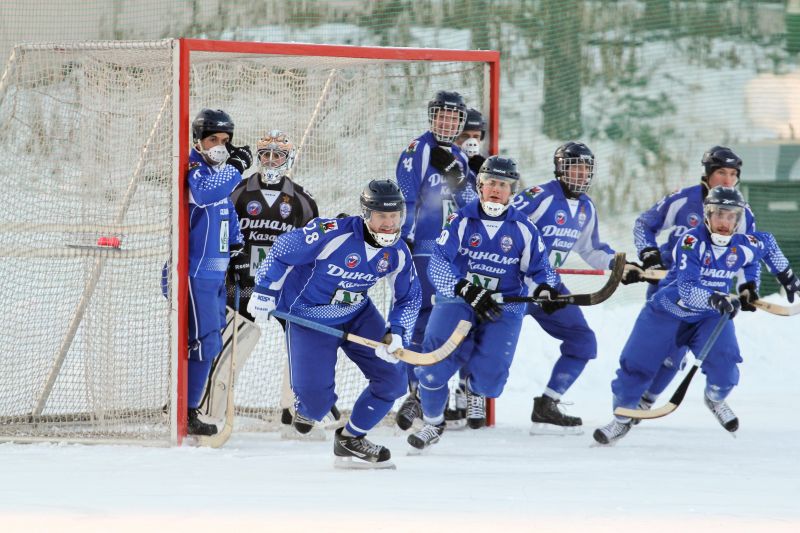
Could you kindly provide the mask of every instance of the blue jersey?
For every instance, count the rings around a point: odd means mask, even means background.
[[[393,306],[387,319],[392,328],[402,328],[405,344],[409,341],[421,303],[420,286],[408,247],[402,240],[391,246],[376,248],[365,242],[364,221],[359,215],[337,219],[315,218],[302,228],[285,233],[276,240],[256,274],[256,283],[260,292],[273,293],[280,291],[277,309],[327,325],[338,325],[351,319],[370,302],[367,291],[385,276],[394,289]]]
[[[673,250],[673,265],[653,299],[654,304],[676,317],[689,322],[694,322],[719,314],[707,302],[713,292],[729,294],[733,280],[740,268],[744,274],[744,279],[740,284],[749,281],[759,284],[760,260],[764,261],[770,271],[775,275],[789,267],[788,261],[778,247],[772,235],[764,232],[732,235],[729,245],[723,247],[713,245],[708,231],[704,225],[685,233]]]
[[[439,296],[454,298],[454,286],[461,279],[467,279],[472,283],[501,293],[505,296],[531,295],[535,285],[545,283],[556,287],[560,282],[559,276],[549,265],[546,247],[536,228],[526,217],[511,206],[500,217],[492,218],[481,212],[477,199],[448,217],[431,257],[428,274]],[[506,305],[507,311],[522,315],[526,309],[524,305]]]
[[[671,252],[680,238],[689,231],[700,226],[704,225],[704,193],[705,185],[700,184],[681,189],[667,196],[637,218],[634,224],[634,244],[639,254],[644,248],[659,247],[656,239],[660,232],[670,230],[667,239],[660,247],[661,256],[665,266],[671,265]],[[755,231],[755,219],[749,205],[745,210],[745,224],[739,228],[739,233],[751,233]]]
[[[514,197],[513,205],[536,225],[549,251],[551,264],[555,267],[562,266],[571,251],[577,252],[586,263],[596,269],[609,269],[615,253],[606,243],[600,241],[596,209],[591,199],[584,193],[576,199],[566,198],[560,183],[555,179],[546,183],[526,189]]]
[[[191,149],[187,179],[189,187],[189,276],[200,278],[224,280],[229,261],[230,244],[243,244],[237,214],[229,196],[242,179],[240,172],[231,165],[224,164],[217,167],[210,166],[196,150]]]
[[[452,193],[437,169],[430,165],[430,153],[438,144],[430,130],[414,140],[400,156],[396,170],[396,179],[406,201],[407,215],[402,230],[402,237],[414,242],[414,254],[430,254],[434,243],[441,231],[443,223],[452,212],[478,197],[474,187],[475,178],[468,165],[468,157],[454,144],[450,149],[468,180],[468,185],[456,194]]]

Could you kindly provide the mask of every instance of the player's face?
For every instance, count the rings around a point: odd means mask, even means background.
[[[403,218],[403,214],[401,211],[389,212],[371,211],[368,223],[371,230],[376,233],[383,233],[390,234],[397,233],[401,229]]]
[[[469,139],[474,139],[480,142],[481,138],[481,130],[464,130],[461,134],[460,133],[454,142],[460,147],[463,143],[463,142]]]
[[[579,186],[583,186],[589,182],[592,170],[589,164],[576,163],[568,166],[566,170],[565,175],[571,183]]]
[[[721,235],[730,236],[735,232],[742,215],[742,209],[729,209],[717,208],[712,210],[709,217],[709,224],[712,233],[716,233]]]
[[[214,147],[227,144],[230,140],[230,134],[219,132],[221,133],[215,133],[204,138],[200,142],[203,151],[207,151]]]
[[[259,152],[259,156],[262,166],[266,168],[278,168],[286,162],[287,158],[287,153],[280,150],[263,150]]]
[[[434,113],[432,124],[433,132],[444,137],[455,137],[459,132],[459,128],[461,125],[461,114],[458,110],[450,109],[440,109]]]
[[[486,178],[481,181],[480,187],[481,189],[481,200],[485,202],[491,202],[506,205],[508,202],[512,194],[512,186],[510,182],[505,180],[490,178]]]
[[[708,185],[709,189],[719,186],[728,187],[735,187],[738,182],[738,177],[736,169],[730,168],[718,168],[708,176]]]

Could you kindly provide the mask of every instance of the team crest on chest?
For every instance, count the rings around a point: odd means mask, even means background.
[[[351,253],[346,257],[345,262],[346,266],[351,269],[355,268],[360,263],[361,259],[360,255],[356,253]]]
[[[687,221],[688,227],[693,228],[697,227],[699,224],[701,219],[699,215],[696,213],[690,213],[687,217]]]
[[[481,243],[482,242],[482,238],[480,234],[479,233],[475,233],[470,236],[469,241],[469,246],[472,247],[478,247]]]
[[[566,212],[562,210],[557,210],[554,216],[555,223],[559,225],[563,225],[565,224],[567,220],[567,216]]]
[[[377,262],[376,268],[379,273],[384,273],[388,271],[390,265],[389,260],[389,252],[383,252],[383,257]]]
[[[508,253],[511,249],[513,245],[513,240],[510,236],[506,235],[505,235],[501,238],[500,242],[500,246],[502,250],[504,253]]]
[[[585,224],[587,216],[585,211],[585,207],[583,206],[582,206],[578,215],[577,221],[580,228],[582,228]]]
[[[247,213],[252,216],[258,216],[262,211],[262,206],[260,202],[254,200],[249,202],[246,207]]]
[[[732,268],[734,266],[738,259],[737,250],[735,246],[731,247],[728,255],[726,258],[726,264],[728,268]]]
[[[711,255],[712,255],[710,250],[706,250],[703,260],[703,264],[708,267],[711,263]]]
[[[282,218],[288,218],[292,211],[292,207],[290,202],[290,198],[287,194],[282,196],[282,201],[279,207],[279,211]]]

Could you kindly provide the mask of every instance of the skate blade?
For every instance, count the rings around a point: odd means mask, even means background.
[[[409,445],[407,456],[424,456],[429,454],[432,447],[433,446],[429,445],[421,449]]]
[[[342,457],[336,456],[334,462],[334,467],[338,469],[351,470],[360,470],[381,469],[396,470],[396,466],[392,461],[374,462],[366,461],[352,457]]]
[[[583,426],[558,426],[553,424],[539,423],[533,423],[528,433],[531,435],[551,435],[558,436],[577,435],[581,435],[584,433]]]
[[[287,440],[312,442],[327,441],[327,436],[324,430],[320,427],[315,426],[308,434],[300,434],[292,425],[281,425],[280,434],[281,440]]]

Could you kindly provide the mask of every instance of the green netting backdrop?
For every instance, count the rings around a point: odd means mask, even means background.
[[[111,39],[156,39],[168,37],[200,37],[249,41],[426,47],[461,49],[497,49],[502,53],[500,151],[518,159],[527,185],[542,182],[552,177],[552,152],[563,140],[578,138],[589,144],[598,157],[598,177],[591,193],[600,209],[606,239],[620,249],[632,251],[630,225],[635,214],[672,189],[696,183],[701,171],[699,160],[704,150],[715,144],[729,145],[744,158],[743,184],[757,183],[747,194],[758,194],[756,212],[761,230],[780,230],[779,241],[795,264],[800,264],[800,231],[785,231],[799,226],[800,174],[796,136],[800,134],[800,80],[796,55],[800,47],[800,1],[715,0],[703,1],[452,0],[224,1],[218,0],[32,1],[0,4],[0,58],[6,57],[15,43]],[[420,110],[420,127],[424,129],[424,113]]]

